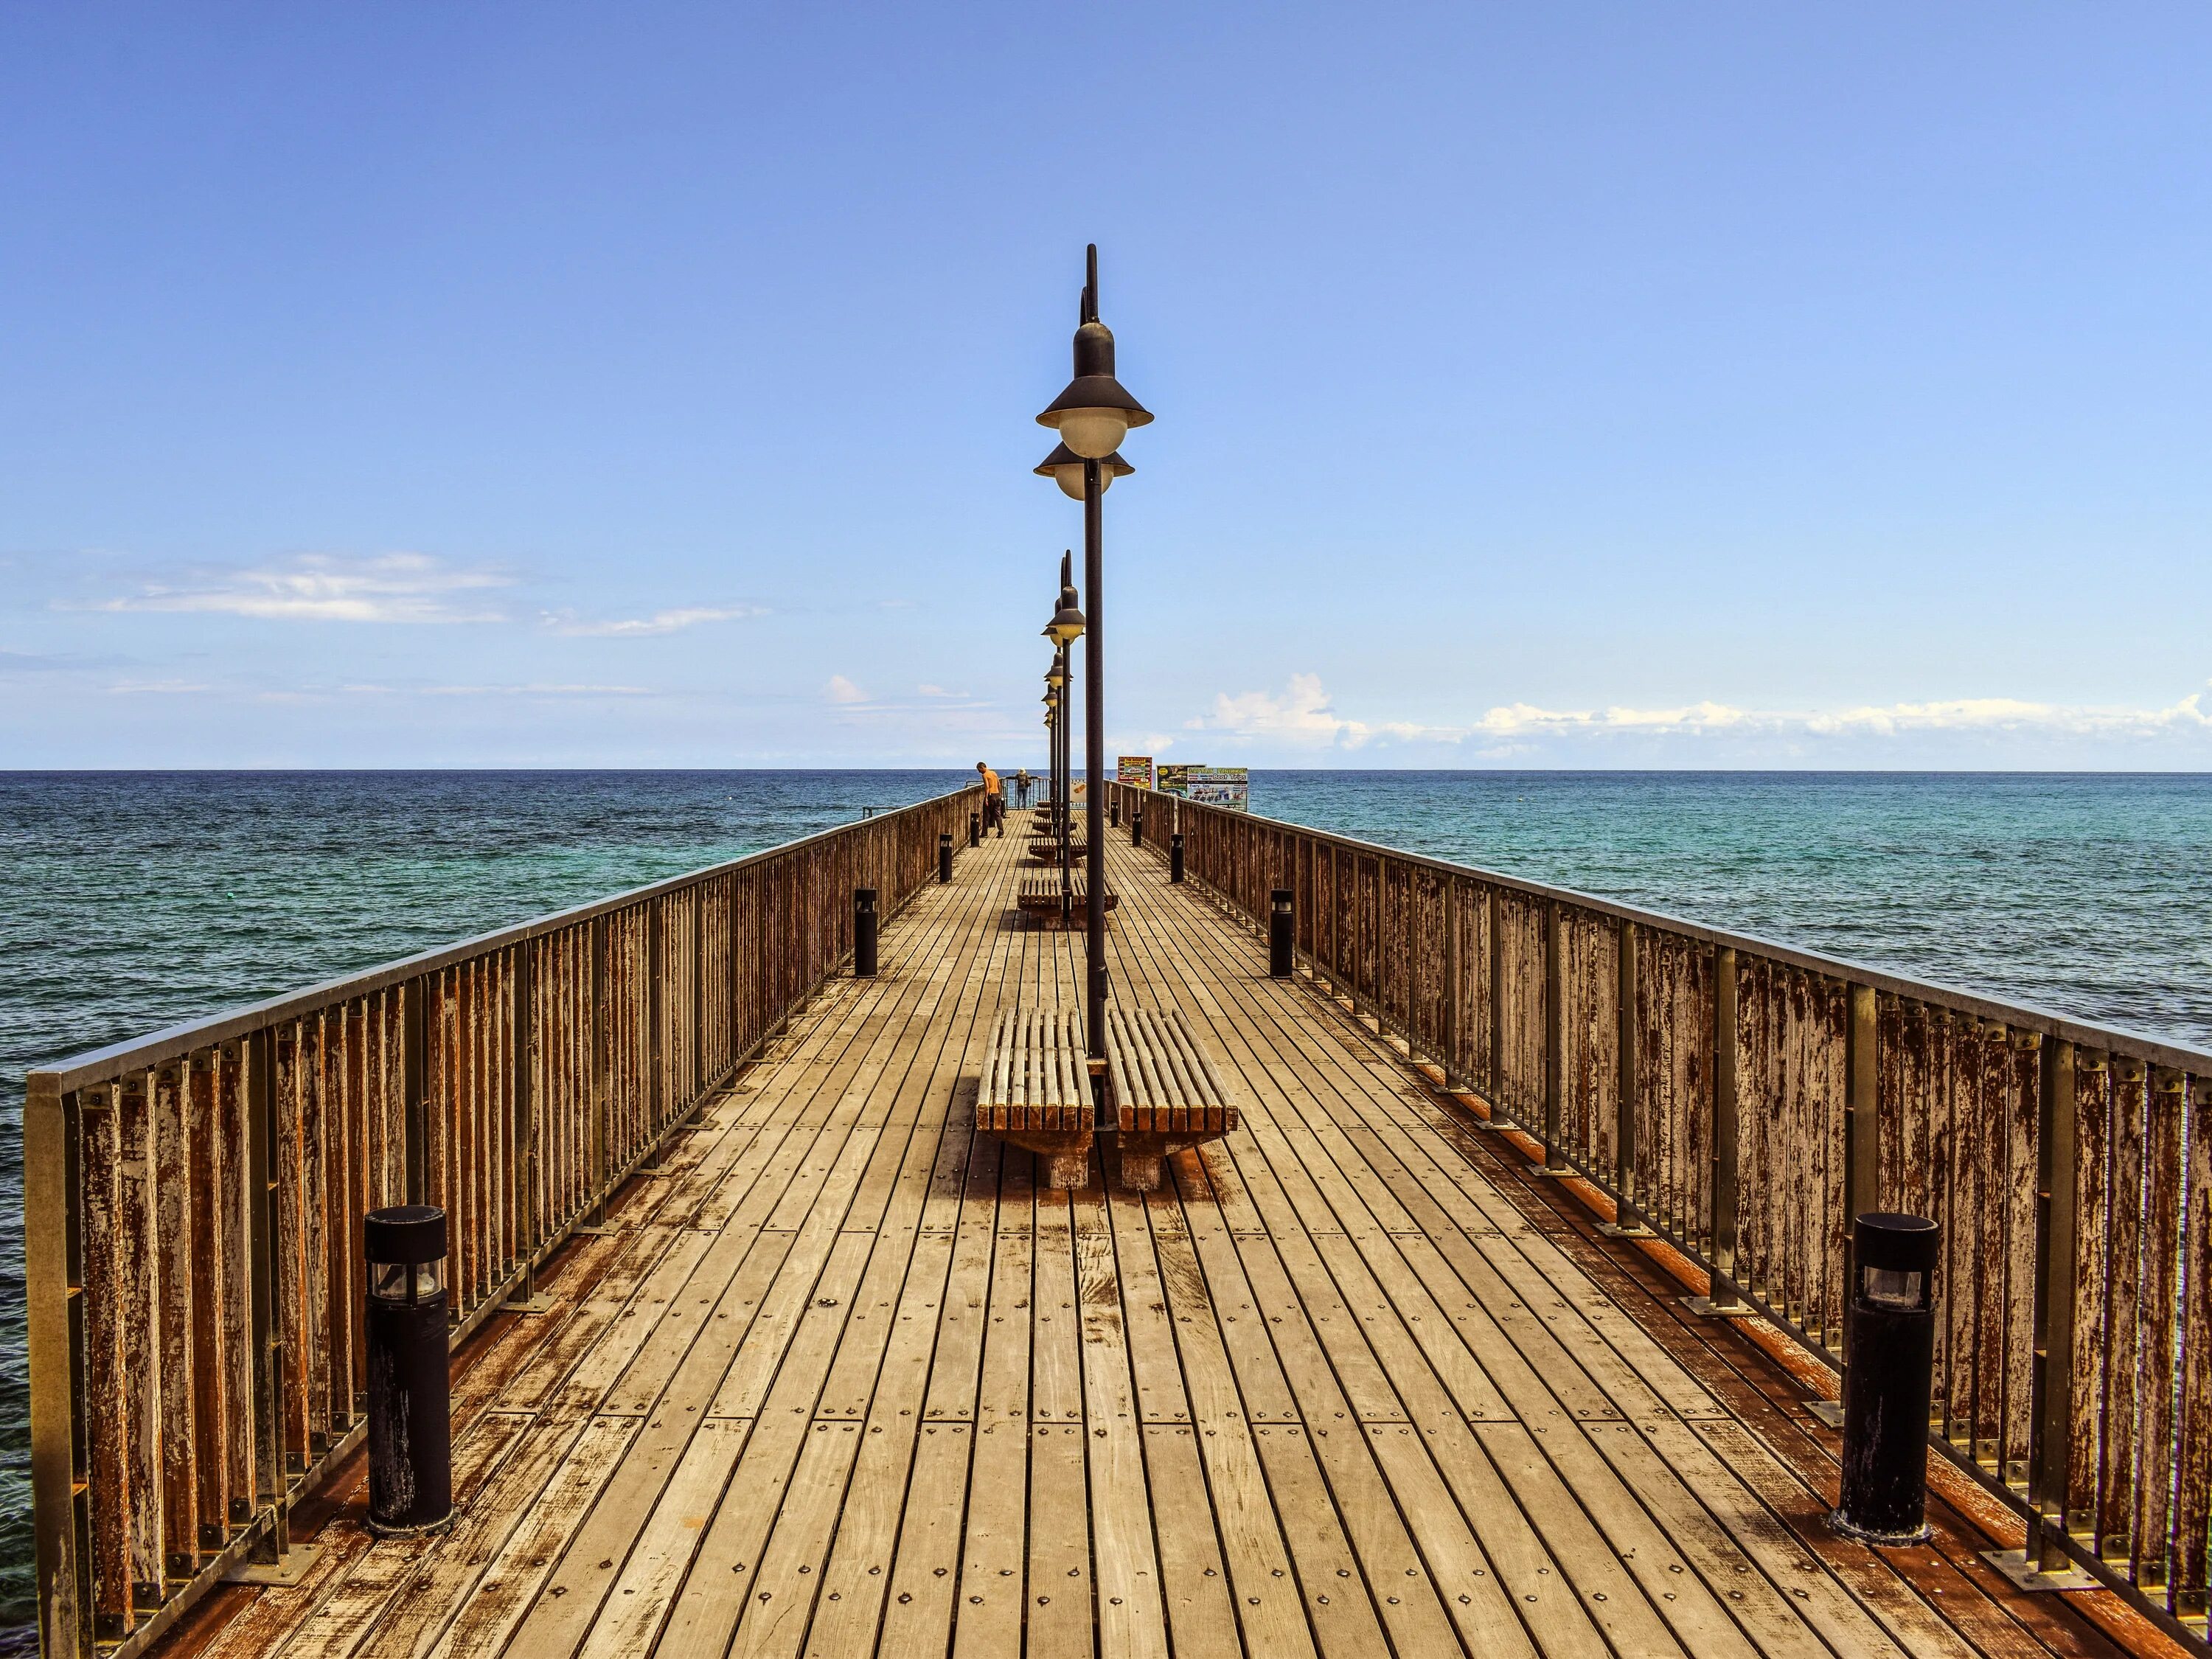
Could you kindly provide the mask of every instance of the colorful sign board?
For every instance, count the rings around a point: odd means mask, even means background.
[[[1146,789],[1153,787],[1153,762],[1151,757],[1122,756],[1118,757],[1118,781],[1126,786]]]
[[[1184,793],[1191,801],[1241,811],[1249,810],[1249,769],[1242,767],[1212,767],[1192,765],[1186,770]]]
[[[1184,764],[1162,763],[1157,769],[1157,788],[1160,792],[1174,795],[1183,795],[1186,792],[1186,780],[1190,766]]]

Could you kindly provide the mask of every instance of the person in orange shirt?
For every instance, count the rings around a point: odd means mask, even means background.
[[[985,789],[984,819],[986,829],[995,828],[998,836],[1003,839],[1004,830],[1005,800],[1003,783],[999,775],[980,760],[975,767],[981,777]]]

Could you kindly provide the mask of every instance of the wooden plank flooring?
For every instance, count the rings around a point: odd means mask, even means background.
[[[297,1586],[225,1591],[170,1638],[171,1653],[307,1656],[1716,1656],[2112,1654],[2060,1597],[2018,1595],[1974,1556],[1982,1540],[1947,1510],[1929,1547],[1877,1554],[1827,1533],[1835,1438],[1803,1413],[1801,1390],[1727,1325],[1692,1322],[1642,1253],[1598,1241],[1579,1213],[1311,986],[1267,980],[1259,940],[1116,839],[1114,989],[1129,1005],[1180,1006],[1206,1039],[1243,1114],[1229,1138],[1177,1156],[1159,1193],[1040,1188],[1029,1155],[970,1133],[975,1081],[994,1017],[1016,999],[1080,1006],[1079,935],[1023,927],[1015,908],[1025,838],[1018,822],[884,927],[879,979],[834,981],[617,1211],[611,1235],[578,1241],[545,1279],[553,1314],[497,1319],[456,1364],[457,1526],[435,1540],[370,1540],[357,1483],[301,1522],[321,1552]]]

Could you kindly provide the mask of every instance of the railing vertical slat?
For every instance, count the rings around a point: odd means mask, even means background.
[[[2039,1081],[2039,1155],[2035,1199],[2038,1214],[2033,1376],[2033,1435],[2031,1443],[2028,1495],[2039,1519],[2031,1546],[2039,1565],[2049,1571],[2067,1565],[2063,1547],[2072,1460],[2074,1322],[2080,1300],[2075,1277],[2079,1255],[2075,1054],[2072,1044],[2045,1036]]]
[[[1638,1179],[1638,1047],[1637,925],[1623,920],[1617,928],[1615,955],[1615,1117],[1613,1180],[1618,1200],[1617,1222],[1625,1228],[1637,1225],[1637,1210],[1643,1196]]]
[[[194,1292],[198,1265],[191,1249],[193,1124],[190,1112],[190,1056],[157,1068],[150,1076],[149,1178],[153,1230],[149,1244],[149,1265],[155,1285],[151,1304],[161,1380],[156,1400],[162,1505],[162,1583],[190,1577],[196,1567],[199,1520]],[[184,1249],[167,1254],[159,1246],[163,1240],[180,1241]]]
[[[1561,934],[1563,921],[1559,904],[1547,902],[1541,909],[1542,968],[1541,989],[1542,1052],[1541,1091],[1542,1132],[1546,1167],[1562,1171],[1569,1166],[1562,1138],[1562,1097],[1565,1090],[1564,1013],[1565,983]]]
[[[2212,1437],[2205,1428],[2212,1419],[2212,1079],[2198,1076],[2189,1091],[2185,1133],[2186,1203],[2180,1338],[2179,1455],[2172,1525],[2174,1565],[2170,1604],[2177,1616],[2194,1620],[2206,1613],[2208,1523],[2212,1510]]]
[[[1712,1114],[1710,1173],[1712,1302],[1724,1305],[1733,1304],[1738,1232],[1738,1078],[1739,1018],[1736,951],[1723,945],[1714,951],[1712,1007]]]
[[[80,1510],[77,1481],[94,1472],[77,1407],[92,1380],[88,1348],[93,1323],[86,1304],[92,1293],[81,1260],[72,1261],[86,1235],[81,1184],[85,1158],[72,1148],[82,1145],[86,1112],[69,1109],[55,1079],[33,1077],[27,1091],[23,1122],[23,1199],[26,1214],[41,1218],[44,1224],[25,1230],[25,1263],[28,1352],[32,1381],[31,1457],[41,1649],[53,1659],[90,1653],[93,1633],[88,1622],[91,1563],[79,1555]]]
[[[2182,1158],[2184,1122],[2182,1076],[2169,1067],[2155,1069],[2145,1141],[2147,1178],[2136,1397],[2140,1419],[2133,1580],[2140,1586],[2169,1587],[2172,1578],[2171,1528],[2175,1438],[2173,1418],[2177,1299],[2179,1288]]]

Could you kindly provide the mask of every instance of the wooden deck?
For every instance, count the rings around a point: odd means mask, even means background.
[[[1929,1547],[1876,1554],[1827,1533],[1836,1439],[1739,1322],[1695,1322],[1650,1251],[1597,1239],[1583,1209],[1310,984],[1267,980],[1263,945],[1126,843],[1109,848],[1120,906],[1110,932],[1118,998],[1184,1007],[1209,1039],[1243,1114],[1227,1140],[1175,1156],[1159,1193],[1040,1189],[1030,1156],[970,1133],[975,1081],[997,1010],[1016,997],[1079,1002],[1080,936],[1026,927],[1014,909],[1025,836],[990,839],[884,928],[881,978],[834,981],[654,1176],[633,1184],[607,1235],[577,1240],[546,1280],[553,1312],[498,1318],[456,1363],[459,1523],[433,1540],[369,1540],[355,1470],[323,1512],[297,1516],[322,1553],[295,1587],[226,1589],[190,1616],[163,1650],[230,1655],[961,1655],[1642,1656],[2113,1654],[2060,1595],[2017,1594],[1975,1554],[1989,1541],[1940,1506]]]

